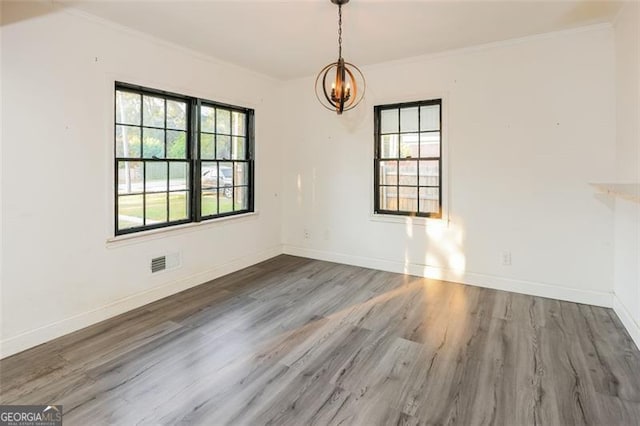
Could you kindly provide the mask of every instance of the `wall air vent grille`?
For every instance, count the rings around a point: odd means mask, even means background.
[[[157,257],[152,259],[151,262],[151,272],[154,273],[162,271],[166,269],[166,256],[160,256],[162,257]]]

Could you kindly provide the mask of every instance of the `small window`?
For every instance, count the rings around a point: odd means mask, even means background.
[[[253,110],[116,82],[115,97],[115,230],[116,235],[163,227],[253,211]]]
[[[426,101],[376,106],[374,110],[375,116],[375,147],[374,172],[375,198],[374,205],[375,213],[442,218],[442,129],[441,99]]]

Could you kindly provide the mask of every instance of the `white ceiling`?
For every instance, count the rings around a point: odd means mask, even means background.
[[[281,79],[287,79],[315,74],[321,67],[337,58],[337,7],[328,0],[275,1],[271,0],[131,1],[53,0],[131,28],[229,62]],[[360,66],[524,36],[610,21],[622,5],[616,1],[559,0],[553,1],[453,1],[353,0],[343,8],[344,59]]]

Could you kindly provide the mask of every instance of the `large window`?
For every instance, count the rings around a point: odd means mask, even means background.
[[[116,82],[115,98],[115,231],[117,235],[237,214],[253,211],[253,110]]]
[[[441,140],[441,99],[426,101],[376,106],[374,110],[375,114],[375,154],[374,167],[375,195],[374,208],[376,213],[430,217],[437,218],[442,217]]]

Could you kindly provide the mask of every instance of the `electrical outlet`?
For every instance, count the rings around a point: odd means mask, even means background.
[[[305,240],[309,240],[311,238],[310,231],[306,229],[304,229],[303,234]]]
[[[503,251],[501,254],[501,262],[502,266],[511,266],[512,262],[511,256],[511,252],[509,251]]]

